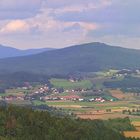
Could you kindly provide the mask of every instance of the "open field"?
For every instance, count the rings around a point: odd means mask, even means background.
[[[136,116],[133,116],[122,114],[118,112],[118,113],[113,112],[111,113],[107,113],[103,112],[95,113],[89,112],[91,113],[86,113],[82,114],[81,112],[81,114],[77,114],[77,117],[84,119],[92,119],[92,120],[96,119],[109,120],[107,119],[121,118],[129,117],[130,119],[137,118],[137,119],[140,117]]]
[[[128,94],[123,93],[121,90],[117,89],[118,90],[110,90],[111,95],[116,98],[121,100],[125,100],[123,99],[128,100],[134,99],[133,98],[132,94],[126,93]]]
[[[124,132],[125,137],[131,137],[140,138],[140,131],[128,131]]]
[[[133,121],[132,124],[137,127],[140,127],[140,120],[139,122],[135,121]]]
[[[26,100],[23,101],[19,100],[16,100],[12,101],[7,101],[8,104],[18,105],[21,106],[30,105],[33,104],[29,101],[24,101]]]
[[[52,101],[42,102],[34,101],[35,104],[39,105],[43,103],[44,104],[58,108],[61,108],[65,110],[70,111],[77,115],[77,117],[79,117],[83,119],[103,119],[120,118],[129,117],[131,121],[138,122],[140,122],[140,117],[138,116],[130,115],[126,114],[122,114],[122,111],[125,110],[131,110],[137,107],[140,107],[140,106],[137,106],[137,102],[139,101],[134,102],[130,101],[125,101],[107,102],[102,103],[94,102],[86,102],[62,101]],[[107,108],[108,109],[112,110],[109,112],[107,112]]]
[[[24,95],[25,90],[13,89],[10,89],[6,90],[6,93],[0,93],[1,98],[2,97],[12,95]]]
[[[98,76],[103,76],[105,77],[110,76],[114,76],[112,75],[118,72],[118,70],[111,69],[108,71],[104,71],[96,72],[97,77]]]
[[[125,131],[124,134],[126,137],[131,137],[140,138],[140,121],[135,121],[131,123],[136,127],[136,131]]]
[[[85,88],[83,89],[91,88],[92,87],[92,83],[88,80],[84,80],[76,82],[71,82],[67,80],[63,79],[51,79],[51,84],[56,88],[72,89],[79,88]]]
[[[110,90],[110,92],[112,96],[117,98],[120,99],[124,99],[126,96],[122,91],[118,90]]]
[[[46,104],[50,106],[54,106],[56,107],[62,105],[67,105],[65,106],[72,105],[80,105],[82,107],[95,107],[93,108],[101,110],[108,109],[120,110],[127,109],[134,109],[132,108],[140,106],[138,105],[137,104],[138,101],[133,102],[131,101],[123,101],[107,102],[102,103],[96,102],[87,102],[71,101],[45,101],[47,102],[34,101],[34,103],[38,105],[39,104]]]
[[[133,121],[132,123],[136,128],[136,130],[140,132],[140,119],[139,117],[139,121]]]
[[[1,93],[0,95],[1,97],[6,96],[12,95],[15,96],[19,96],[17,95],[21,96],[19,95],[24,95],[30,92],[32,92],[32,90],[16,89],[7,89],[5,93]]]
[[[137,126],[136,128],[140,133],[140,126]]]
[[[140,120],[140,117],[136,118],[131,118],[131,122],[138,122],[139,124]]]

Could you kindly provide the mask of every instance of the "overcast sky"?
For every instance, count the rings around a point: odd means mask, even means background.
[[[42,48],[46,47],[59,48],[70,46],[76,44],[81,44],[87,42],[102,42],[114,45],[131,48],[136,48],[140,49],[140,0],[0,0],[0,44],[11,46],[21,49],[34,48]]]

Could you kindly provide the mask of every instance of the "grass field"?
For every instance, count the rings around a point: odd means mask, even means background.
[[[5,91],[7,92],[5,93],[0,93],[1,98],[2,97],[5,97],[11,95],[15,96],[19,95],[23,95],[28,92],[26,91],[28,90],[18,89],[9,89]]]
[[[133,94],[127,93],[127,94],[122,92],[121,90],[117,89],[115,90],[111,90],[109,91],[112,96],[118,99],[123,100],[131,100],[135,98],[131,95]]]
[[[139,124],[140,120],[140,117],[136,118],[131,118],[131,121],[134,122],[138,122]]]
[[[118,90],[110,90],[110,92],[112,96],[117,98],[120,99],[124,99],[126,96],[122,91]]]
[[[59,94],[59,96],[68,96],[72,94],[68,93],[64,93],[66,92]]]
[[[124,132],[125,137],[131,137],[140,138],[140,131],[128,131]]]
[[[90,109],[91,111],[96,110],[103,110],[110,109],[114,112],[121,112],[122,114],[122,110],[131,109],[133,109],[135,106],[135,102],[127,101],[123,101],[107,102],[102,103],[94,102],[82,102],[76,101],[78,102],[70,101],[48,101],[46,102],[34,101],[34,104],[37,105],[44,104],[55,107],[62,108],[67,109],[65,108],[73,109],[73,111],[76,111],[78,106],[80,112],[80,108],[83,112],[83,108],[86,111],[88,111]],[[88,110],[87,109],[88,107]]]
[[[107,102],[102,103],[92,102],[83,102],[65,101],[48,101],[43,103],[44,104],[48,104],[46,105],[52,106],[58,108],[62,108],[64,110],[72,112],[78,116],[76,117],[79,117],[83,119],[107,119],[118,118],[122,118],[129,117],[131,121],[136,122],[140,122],[140,117],[138,116],[130,115],[126,114],[122,114],[122,111],[125,110],[129,109],[131,110],[135,107],[135,103],[131,101],[125,101]],[[42,104],[42,102],[37,102],[36,100],[36,103],[34,102],[36,104]],[[111,112],[106,112],[107,109],[111,109]]]
[[[132,124],[136,127],[136,131],[125,131],[124,134],[126,137],[131,137],[140,138],[140,119],[139,117],[139,121],[133,121]]]
[[[134,117],[132,116],[126,115],[119,113],[114,113],[116,112],[112,113],[107,113],[103,112],[95,113],[90,112],[90,114],[87,113],[77,114],[78,117],[84,119],[92,119],[90,120],[99,119],[106,120],[110,119],[121,118],[129,117],[130,119]]]
[[[98,76],[103,76],[105,77],[110,76],[114,76],[112,75],[118,72],[118,70],[109,69],[111,70],[107,71],[104,71],[96,72],[97,77]]]
[[[84,80],[77,82],[71,82],[65,79],[51,79],[51,84],[56,88],[72,89],[81,88],[87,89],[88,87],[90,89],[92,87],[92,83],[88,80]]]
[[[39,89],[37,88],[41,87],[39,85],[37,86],[33,89],[28,90],[30,89],[26,90],[28,89],[17,89],[19,88],[11,89],[7,89],[5,93],[0,93],[0,95],[1,97],[6,96],[4,97],[11,95],[15,96],[20,95],[25,95],[33,92],[37,90]]]
[[[133,120],[132,124],[137,127],[140,127],[140,121],[134,121]],[[140,118],[138,119],[140,120]]]
[[[0,93],[1,98],[2,97],[5,96],[9,96],[5,93]]]
[[[19,100],[16,100],[12,101],[7,101],[8,104],[11,104],[21,106],[31,105],[33,104],[29,101],[24,101],[26,100],[23,101]]]

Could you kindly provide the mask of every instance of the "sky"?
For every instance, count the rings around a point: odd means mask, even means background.
[[[140,49],[140,9],[139,11],[140,0],[78,0],[0,0],[0,44],[6,45],[21,49],[38,48],[61,48],[77,44],[80,44],[90,42],[101,42],[106,43],[112,45],[125,47],[130,48]]]

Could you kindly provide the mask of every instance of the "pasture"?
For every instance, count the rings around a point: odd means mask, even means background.
[[[126,137],[135,137],[135,138],[140,138],[140,120],[139,121],[135,121],[131,123],[136,127],[136,131],[125,131],[124,134]],[[140,118],[139,118],[140,119]]]
[[[70,89],[75,89],[79,88],[84,89],[88,89],[92,88],[92,83],[88,80],[83,80],[75,82],[70,82],[69,80],[63,79],[51,79],[50,81],[52,85],[56,88],[62,88],[72,90]]]
[[[130,93],[124,93],[119,89],[115,89],[117,90],[109,90],[110,94],[114,97],[120,100],[130,100],[134,99],[133,95]]]
[[[129,137],[127,138],[131,137],[140,138],[140,131],[128,131],[124,132],[125,137]]]
[[[50,106],[63,109],[64,110],[72,112],[78,116],[76,117],[79,117],[85,119],[106,119],[115,118],[122,117],[120,118],[128,117],[133,121],[140,122],[140,117],[138,116],[133,115],[125,114],[122,113],[123,110],[134,110],[132,109],[136,108],[140,107],[140,106],[137,105],[137,102],[128,101],[124,101],[106,102],[102,103],[96,102],[88,102],[70,101],[52,101],[40,102],[34,101],[34,102],[36,105],[45,104],[49,106]],[[106,111],[109,110],[111,111]]]

